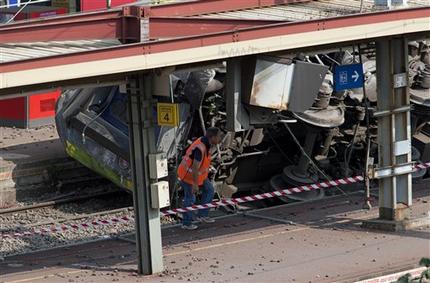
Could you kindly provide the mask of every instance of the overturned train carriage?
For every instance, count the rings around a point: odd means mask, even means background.
[[[167,153],[172,191],[177,188],[175,176],[176,168],[184,151],[193,139],[203,134],[208,126],[219,126],[225,134],[222,142],[214,151],[212,178],[220,195],[225,197],[249,193],[249,191],[261,192],[314,183],[323,180],[363,174],[366,154],[377,157],[377,128],[371,112],[376,102],[376,65],[371,53],[358,55],[351,50],[333,53],[274,57],[255,56],[233,61],[208,69],[183,70],[153,75],[153,93],[159,102],[174,102],[179,104],[179,128],[161,127],[156,129],[158,151]],[[131,170],[129,163],[129,145],[126,89],[121,86],[104,87],[66,90],[58,101],[56,119],[58,131],[69,155],[93,170],[125,189],[132,189]],[[410,77],[412,112],[413,159],[418,162],[430,162],[430,67],[428,47],[420,42],[418,54],[411,43],[410,48]],[[336,65],[358,62],[360,57],[362,62],[365,75],[365,91],[358,89],[336,92],[333,87],[333,72]],[[323,197],[328,192],[317,191],[290,196],[298,200]],[[413,174],[417,181],[428,172],[424,169]]]

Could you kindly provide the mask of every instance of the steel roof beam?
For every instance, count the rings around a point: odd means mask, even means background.
[[[68,17],[61,17],[40,21],[20,23],[0,27],[0,43],[11,43],[53,41],[90,40],[97,39],[119,39],[122,43],[136,42],[140,42],[141,19],[146,18],[148,9],[143,7],[138,7],[128,6],[122,11],[108,12],[103,14],[93,13],[79,15]],[[149,17],[149,37],[153,39],[189,36],[240,29],[250,27],[278,23],[283,21],[263,20],[231,19],[219,19],[188,17]]]
[[[0,43],[13,43],[30,42],[53,41],[94,40],[95,39],[119,39],[122,43],[137,42],[141,42],[141,33],[142,23],[141,19],[147,17],[149,8],[141,6],[127,6],[119,10],[110,10],[99,12],[94,12],[63,16],[24,22],[19,22],[12,24],[0,26]]]
[[[179,18],[178,16],[196,15],[273,6],[301,2],[308,2],[312,0],[203,0],[201,1],[175,3],[150,7],[142,6],[126,6],[122,8],[48,18],[15,23],[6,25],[0,25],[0,43],[12,43],[46,41],[60,41],[94,39],[119,39],[125,42],[140,41],[136,39],[140,33],[140,26],[136,24],[126,24],[130,21],[135,22],[132,18],[152,18],[155,25],[150,31],[150,37],[155,38],[188,36],[243,28],[274,23],[277,21],[260,20],[215,19],[199,18]],[[182,26],[178,29],[178,25]]]
[[[114,74],[122,76],[126,73],[180,65],[219,60],[235,57],[276,52],[283,52],[307,48],[315,48],[320,50],[322,46],[329,47],[338,47],[360,41],[371,41],[378,38],[394,36],[420,37],[428,33],[430,6],[426,7],[394,10],[365,14],[360,14],[307,21],[275,24],[230,31],[171,39],[129,44],[83,52],[33,59],[12,62],[0,64],[0,96],[19,93],[26,89],[36,88],[43,84],[48,87],[52,85],[58,86],[60,82],[82,79],[92,77],[102,77]]]
[[[233,19],[211,18],[183,17],[149,17],[149,30],[150,38],[154,39],[161,38],[161,39],[181,37],[215,33],[219,32],[237,30],[250,27],[261,26],[279,23],[287,21],[243,19]]]
[[[150,16],[190,16],[223,12],[230,11],[249,9],[273,6],[287,4],[309,2],[313,0],[202,0],[204,1],[188,2],[180,2],[167,5],[154,6],[150,11]]]
[[[120,38],[121,31],[120,27],[123,11],[103,11],[105,12],[87,13],[55,17],[47,19],[41,19],[4,25],[0,25],[0,43],[14,43],[25,42],[48,41],[82,40],[87,39],[97,39]]]
[[[92,61],[106,60],[134,56],[155,54],[164,52],[175,51],[233,43],[238,44],[254,40],[298,34],[306,35],[308,33],[321,31],[334,30],[351,27],[358,27],[368,24],[382,24],[386,22],[404,20],[424,19],[428,21],[430,12],[430,7],[386,11],[366,14],[359,14],[300,22],[281,23],[247,28],[180,38],[176,38],[123,45],[101,49],[54,56],[41,58],[18,61],[0,64],[0,73],[10,72],[77,63],[86,63]],[[219,54],[219,58],[226,58],[238,56],[243,56],[258,53],[259,48],[249,45],[247,49],[243,50],[227,50]],[[338,34],[334,42],[342,42],[344,38],[348,38],[348,34]],[[363,39],[373,38],[368,34],[362,34]],[[315,44],[319,41],[324,40],[321,38],[315,38]],[[383,34],[383,32],[376,30],[375,35]],[[267,51],[278,51],[273,49]],[[176,61],[172,57],[172,62]]]

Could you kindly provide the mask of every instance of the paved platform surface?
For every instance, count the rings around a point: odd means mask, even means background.
[[[9,207],[23,201],[48,193],[53,193],[57,192],[61,185],[75,182],[78,180],[90,179],[99,177],[76,161],[72,159],[66,154],[64,146],[59,139],[55,126],[45,126],[34,129],[23,129],[0,127],[0,208]]]
[[[240,215],[218,219],[216,223],[203,225],[196,231],[184,231],[177,227],[163,229],[164,259],[166,270],[163,274],[145,277],[137,276],[135,245],[129,241],[112,239],[71,247],[6,258],[0,264],[0,282],[183,282],[187,281],[200,282],[349,282],[391,273],[415,267],[421,257],[430,257],[430,228],[426,227],[404,232],[386,232],[366,230],[359,227],[362,220],[377,217],[377,208],[367,211],[362,210],[362,196],[352,196],[348,198],[340,197],[298,205],[286,205],[252,213],[269,217],[292,220],[296,225],[290,225],[280,222]],[[414,216],[428,216],[430,197],[428,182],[414,188]]]
[[[34,129],[20,129],[16,128],[0,127],[0,168],[13,164],[20,163],[27,163],[37,161],[54,159],[63,157],[67,157],[63,146],[58,138],[58,135],[55,126],[45,126]]]

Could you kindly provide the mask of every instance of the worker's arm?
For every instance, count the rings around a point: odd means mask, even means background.
[[[199,169],[201,164],[201,161],[193,160],[192,167],[192,171],[193,183],[192,187],[195,194],[196,193],[197,194],[199,189],[198,184]]]

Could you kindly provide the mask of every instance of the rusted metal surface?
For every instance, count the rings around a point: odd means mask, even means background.
[[[290,64],[290,65],[279,63],[274,61],[264,60],[260,58],[256,63],[253,83],[249,101],[250,105],[258,106],[268,108],[282,110],[287,110],[287,106],[290,96],[290,90],[292,82],[295,64]]]
[[[324,77],[327,71],[327,67],[321,65],[304,62],[294,62],[290,59],[260,56],[256,60],[253,76],[252,85],[248,101],[250,105],[279,110],[288,110],[296,112],[302,112],[310,108],[314,101]],[[247,96],[248,92],[243,94]]]

